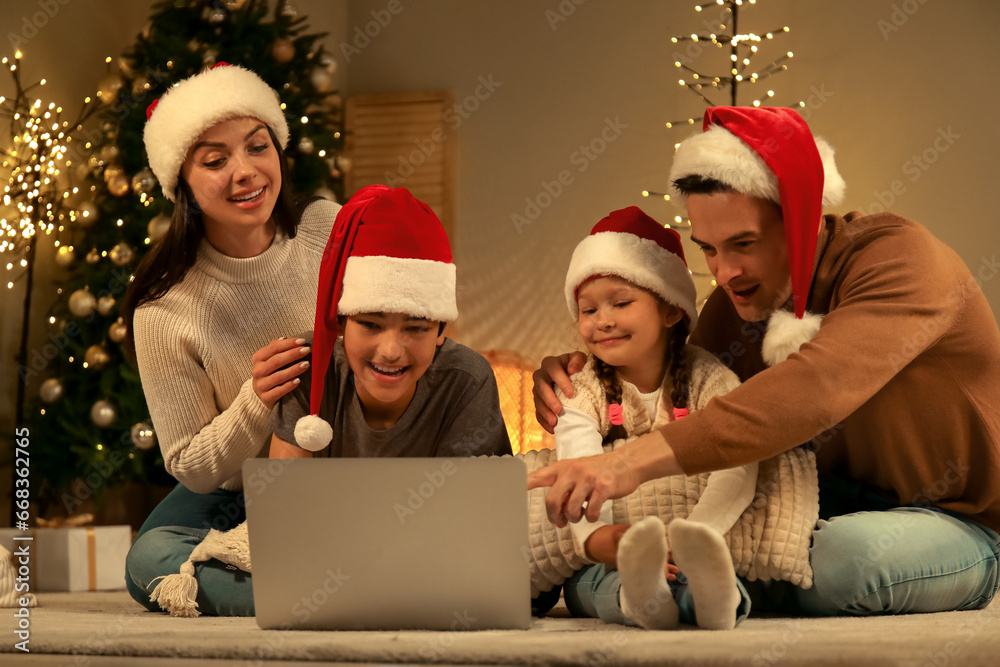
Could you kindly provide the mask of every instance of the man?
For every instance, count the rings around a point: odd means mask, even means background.
[[[828,145],[815,141],[803,119],[791,109],[718,108],[706,110],[704,131],[679,145],[670,177],[673,193],[686,201],[694,242],[701,248],[719,287],[706,303],[691,341],[712,351],[739,375],[744,384],[698,411],[607,455],[561,462],[530,475],[529,488],[548,486],[547,510],[554,523],[595,519],[605,499],[625,496],[645,481],[672,474],[694,474],[759,461],[807,442],[815,449],[820,480],[820,515],[810,553],[815,583],[809,590],[778,583],[751,590],[755,604],[815,615],[903,613],[982,608],[997,590],[1000,513],[1000,331],[983,294],[961,259],[920,225],[892,214],[822,216],[820,206],[838,204],[844,189]],[[580,357],[547,358],[534,380],[538,421],[551,427],[561,407],[549,384],[554,381],[570,396],[573,389],[563,369],[578,370]]]

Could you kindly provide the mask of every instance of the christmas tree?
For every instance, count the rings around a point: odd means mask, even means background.
[[[135,367],[128,361],[120,345],[127,331],[117,312],[136,264],[169,226],[172,204],[165,199],[147,163],[142,136],[148,106],[176,82],[223,61],[253,70],[279,94],[291,132],[287,155],[295,192],[343,199],[342,171],[351,164],[343,152],[341,98],[329,87],[336,62],[318,42],[324,35],[307,33],[306,21],[288,0],[280,0],[272,12],[266,0],[165,0],[154,5],[149,23],[117,61],[107,58],[108,73],[100,80],[96,97],[102,102],[97,127],[76,127],[86,140],[77,142],[78,153],[70,156],[80,193],[74,204],[76,222],[70,226],[71,241],[61,245],[55,259],[67,272],[47,319],[47,336],[59,353],[45,365],[38,397],[30,399],[27,410],[35,454],[31,467],[32,487],[43,514],[71,514],[88,498],[99,498],[105,489],[133,481],[169,484]]]

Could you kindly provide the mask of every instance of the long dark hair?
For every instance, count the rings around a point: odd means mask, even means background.
[[[188,185],[183,178],[179,178],[171,222],[164,236],[154,244],[139,263],[124,297],[120,313],[128,330],[122,346],[130,360],[135,362],[135,340],[133,330],[135,312],[141,305],[159,299],[183,279],[196,260],[198,248],[205,234],[204,223],[200,209]],[[281,178],[281,184],[272,214],[276,228],[290,238],[295,238],[304,207],[316,198],[297,200],[292,192],[289,172],[284,153],[272,129],[268,126],[267,131],[278,154]]]
[[[690,369],[685,349],[689,331],[689,319],[685,316],[672,326],[664,352],[664,367],[672,380],[671,403],[673,408],[687,408],[689,399]],[[621,404],[622,396],[622,385],[615,368],[595,356],[595,372],[605,391],[606,398],[609,405],[613,403]],[[624,425],[612,425],[610,431],[604,439],[605,444],[629,437]]]

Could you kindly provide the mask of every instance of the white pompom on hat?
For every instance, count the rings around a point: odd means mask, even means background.
[[[671,196],[684,204],[687,198],[675,185],[676,180],[692,176],[715,180],[739,193],[772,202],[781,206],[791,279],[794,317],[771,317],[764,343],[770,366],[780,362],[819,332],[819,315],[806,312],[823,206],[835,206],[843,203],[846,185],[837,168],[832,147],[825,141],[814,137],[802,116],[796,110],[780,107],[711,107],[705,113],[702,132],[679,143],[669,177]],[[787,331],[776,332],[783,326]]]
[[[244,68],[226,63],[219,63],[210,69],[178,82],[147,108],[147,120],[144,131],[144,141],[150,166],[168,200],[174,201],[181,168],[189,150],[204,131],[223,120],[244,116],[257,118],[271,128],[283,150],[287,146],[289,139],[289,128],[277,94],[255,73]]]
[[[590,278],[610,275],[617,276],[651,291],[667,302],[681,308],[687,314],[691,329],[697,324],[696,290],[685,260],[680,237],[674,230],[668,229],[650,217],[637,207],[632,206],[611,213],[594,226],[589,236],[579,243],[573,254],[565,281],[565,294],[567,305],[575,321],[579,315],[577,299],[579,288]]]

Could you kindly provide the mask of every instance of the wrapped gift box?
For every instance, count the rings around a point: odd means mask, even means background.
[[[127,525],[110,526],[41,528],[32,529],[29,533],[10,528],[0,529],[0,544],[13,551],[14,545],[30,544],[33,591],[78,591],[119,590],[125,588],[125,560],[131,545],[132,535],[131,527]],[[33,535],[34,540],[14,542],[13,536]]]

